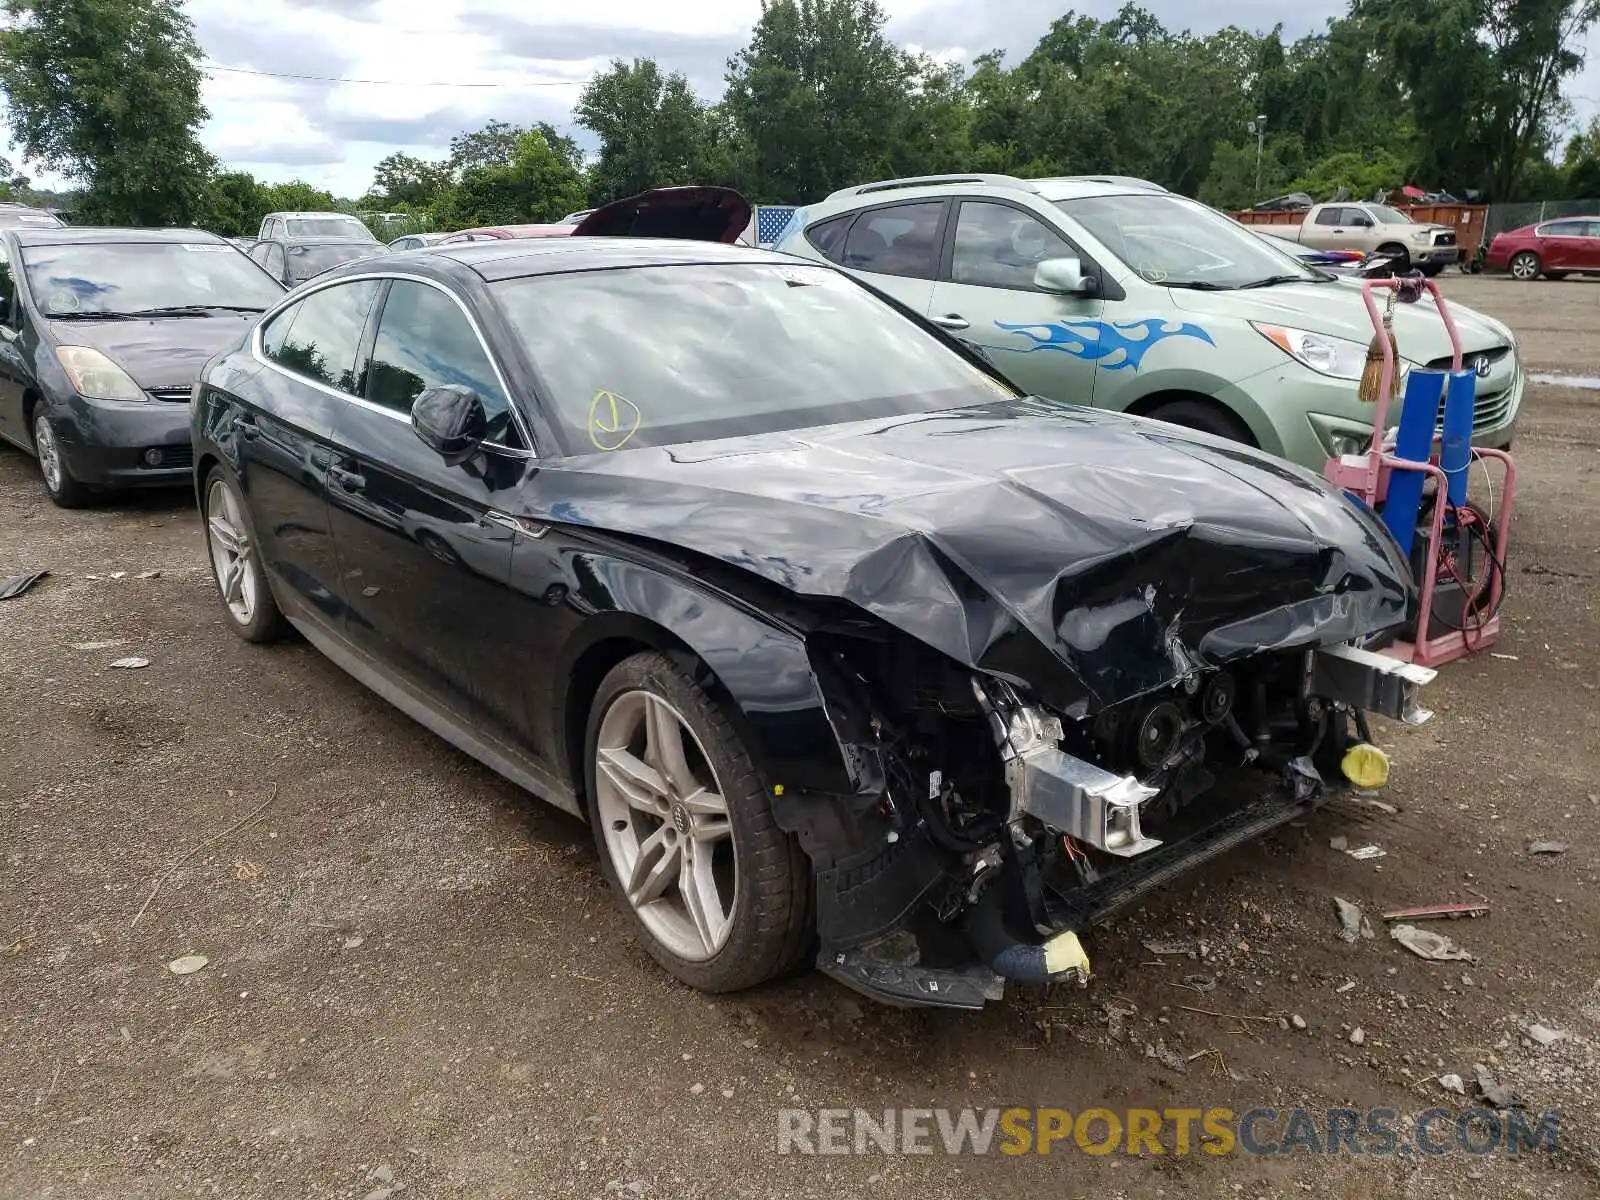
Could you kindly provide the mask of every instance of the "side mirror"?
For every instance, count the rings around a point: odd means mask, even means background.
[[[478,394],[465,386],[450,384],[425,389],[414,401],[411,414],[412,426],[418,437],[443,458],[447,465],[456,466],[467,460],[477,451],[488,432],[488,422],[484,405]]]
[[[1092,293],[1096,282],[1083,274],[1081,260],[1074,258],[1053,258],[1041,261],[1037,266],[1034,277],[1034,286],[1044,292],[1065,295],[1083,295]]]

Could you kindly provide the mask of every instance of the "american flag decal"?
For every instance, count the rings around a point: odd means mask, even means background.
[[[798,206],[788,205],[763,205],[757,207],[756,222],[756,238],[759,245],[765,247],[770,246],[783,231]]]

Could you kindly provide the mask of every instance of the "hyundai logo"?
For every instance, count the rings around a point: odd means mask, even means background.
[[[1492,370],[1492,363],[1488,355],[1481,355],[1474,360],[1472,365],[1476,375],[1480,378],[1487,378]]]

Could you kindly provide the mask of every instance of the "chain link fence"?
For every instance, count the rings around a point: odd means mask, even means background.
[[[1498,234],[1532,224],[1561,217],[1600,215],[1600,199],[1493,204],[1488,211],[1484,236],[1486,242]]]

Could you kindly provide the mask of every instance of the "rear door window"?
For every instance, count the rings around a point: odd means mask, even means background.
[[[825,258],[836,263],[842,262],[846,235],[856,214],[850,213],[820,222],[808,228],[805,233],[806,240]]]
[[[931,279],[934,275],[938,253],[938,239],[945,202],[940,199],[891,206],[862,213],[851,226],[846,238],[841,265],[855,269],[892,275]]]
[[[358,356],[365,327],[380,286],[378,280],[359,280],[322,289],[274,317],[263,330],[263,351],[269,359],[292,374],[351,395],[361,395],[366,371]]]

